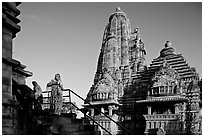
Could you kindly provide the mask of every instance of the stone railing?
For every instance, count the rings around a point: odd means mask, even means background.
[[[151,115],[144,115],[144,116],[147,121],[151,120],[149,121],[154,120],[178,120],[182,119],[182,115],[178,114],[153,114]]]
[[[146,127],[145,134],[155,134],[156,132],[159,128],[163,128],[166,132],[168,134],[183,134],[184,126],[184,121],[182,121],[182,116],[184,115],[178,114],[156,114],[152,115],[144,115],[146,122]]]
[[[97,117],[94,117],[96,122],[109,131],[111,131],[111,121],[106,118],[107,117],[100,118],[96,116]],[[103,134],[107,134],[104,130]],[[91,120],[91,124],[94,124],[92,122]],[[99,128],[99,130],[103,130],[101,129]]]
[[[111,100],[109,99],[113,100],[111,99],[117,100],[118,98],[118,96],[117,98],[118,94],[114,93],[100,92],[92,95],[92,99],[95,101],[100,100]]]
[[[98,115],[96,116],[92,116],[92,118],[104,128],[111,132],[113,136],[114,135],[115,135],[119,132],[118,127],[119,127],[118,124],[120,124],[117,120],[115,116],[116,115],[110,116],[110,117],[117,122],[117,124],[112,121],[111,121],[106,117],[102,115]],[[99,128],[99,130],[102,130],[104,135],[108,135],[107,134],[106,132]],[[125,133],[127,132],[125,131],[124,131]],[[91,124],[93,124],[92,122]],[[123,128],[122,130],[124,130]]]

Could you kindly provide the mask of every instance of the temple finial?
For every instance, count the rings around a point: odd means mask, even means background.
[[[120,12],[121,10],[122,9],[118,6],[116,9],[116,12]]]
[[[171,47],[171,42],[170,41],[166,41],[165,45],[166,49],[167,47]]]
[[[133,32],[135,33],[139,33],[139,27],[136,27]]]

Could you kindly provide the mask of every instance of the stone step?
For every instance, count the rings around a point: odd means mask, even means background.
[[[101,134],[99,133],[98,132],[98,127],[95,125],[89,125],[73,124],[69,124],[65,125],[52,125],[51,130],[51,134],[56,135],[84,135],[82,134],[86,135],[97,134]]]
[[[94,132],[86,131],[82,131],[78,132],[70,132],[66,135],[100,135],[100,131],[92,131]]]
[[[79,127],[79,131],[98,131],[98,126],[94,125],[80,125]]]
[[[62,127],[62,131],[65,132],[72,132],[79,131],[80,127],[79,129],[80,125],[81,124],[64,124]]]
[[[83,122],[83,120],[81,119],[71,119],[71,123],[76,124],[82,124]]]
[[[73,114],[62,114],[61,116],[55,115],[48,115],[44,114],[46,115],[40,115],[35,118],[39,120],[42,122],[42,126],[49,131],[47,131],[48,135],[49,133],[55,135],[90,135],[99,134],[98,131],[98,126],[88,124],[91,122],[86,122],[86,124],[84,124],[85,122],[83,121],[88,120],[84,118],[80,119],[76,118]]]
[[[54,116],[40,116],[39,119],[44,123],[48,123],[46,124],[53,123],[57,123],[61,124],[59,123],[68,124],[82,124],[83,122],[83,120],[81,119],[74,119],[65,117],[57,116],[52,117]]]

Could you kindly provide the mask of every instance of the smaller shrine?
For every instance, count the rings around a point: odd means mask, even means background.
[[[91,92],[89,92],[88,97],[86,100],[87,101],[92,105],[93,106],[91,106],[85,102],[85,103],[83,106],[89,110],[89,115],[98,122],[98,123],[109,131],[112,131],[111,133],[114,134],[118,133],[116,132],[112,132],[115,131],[117,131],[117,125],[104,115],[105,114],[112,119],[117,122],[118,121],[118,117],[116,111],[119,107],[118,97],[117,86],[115,82],[107,70],[106,73],[105,71],[96,85],[91,88]],[[102,134],[107,134],[104,130],[104,133]]]
[[[121,116],[126,120],[123,120],[124,125],[126,123],[130,127],[136,127],[142,130],[145,128],[144,134],[157,134],[158,129],[163,128],[166,134],[201,134],[201,119],[200,112],[202,108],[199,104],[201,101],[201,88],[199,85],[200,81],[195,69],[190,67],[182,55],[183,54],[176,54],[175,49],[171,45],[170,41],[166,41],[164,48],[160,52],[159,58],[154,59],[150,65],[146,70],[137,72],[137,74],[132,79],[132,84],[129,84],[129,86],[125,92],[123,99],[121,100],[121,104],[123,104],[123,108],[121,110]],[[138,121],[136,124],[130,121]],[[141,134],[140,132],[135,134]],[[141,118],[144,117],[144,120]]]
[[[147,115],[144,115],[146,122],[146,127],[145,134],[153,134],[152,131],[154,129],[156,130],[160,128],[166,129],[166,132],[180,132],[183,128],[185,116],[184,108],[186,103],[189,100],[183,96],[179,87],[180,79],[180,78],[177,72],[169,66],[165,60],[164,60],[162,65],[152,78],[152,87],[147,96],[147,99],[143,100],[139,100],[135,102],[138,103],[143,103],[147,108]],[[169,131],[169,130],[173,130],[174,131]]]

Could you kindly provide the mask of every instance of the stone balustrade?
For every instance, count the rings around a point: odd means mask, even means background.
[[[104,92],[100,92],[96,94],[93,94],[92,96],[93,100],[105,100],[112,99],[117,100],[117,96],[119,96],[115,93],[110,93]]]
[[[110,125],[111,121],[101,120],[96,122],[100,123],[99,124],[105,128],[110,131]]]
[[[109,131],[111,131],[111,121],[107,121],[109,120],[105,117],[101,118],[101,116],[99,120],[99,116],[95,116],[96,120],[97,119],[96,122]],[[104,130],[103,134],[107,134]],[[95,124],[91,121],[90,120],[91,124]],[[96,117],[97,117],[98,118],[96,118]],[[100,130],[100,129],[99,128],[99,130]]]
[[[153,114],[151,115],[144,115],[144,116],[147,121],[150,120],[150,121],[153,120],[181,120],[183,117],[183,115],[177,114]]]
[[[151,131],[155,132],[158,130],[156,129],[163,128],[166,132],[168,134],[182,134],[182,133],[184,130],[184,121],[182,121],[182,115],[180,114],[154,114],[152,115],[144,115],[144,116],[146,120],[146,127],[145,134],[153,134],[155,133],[150,133]]]
[[[93,119],[104,128],[111,132],[113,134],[111,135],[115,135],[117,134],[119,130],[118,129],[118,125],[112,121],[110,121],[110,119],[102,115],[96,115],[91,117],[93,118]],[[117,115],[113,114],[112,117],[110,114],[109,116],[111,119],[118,123],[118,119]],[[103,134],[107,134],[107,132],[105,130],[101,129],[98,129],[103,131]],[[94,121],[90,121],[91,124],[97,124],[92,122]]]
[[[94,118],[102,120],[108,120],[108,118],[102,115],[95,115]]]

